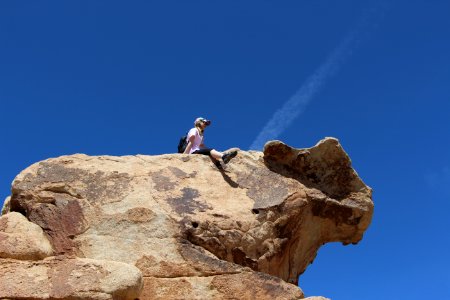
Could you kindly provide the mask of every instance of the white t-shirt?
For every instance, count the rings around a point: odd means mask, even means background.
[[[193,128],[189,130],[187,137],[188,141],[189,141],[191,136],[195,136],[195,138],[189,153],[191,154],[192,153],[195,151],[200,149],[200,145],[202,144],[203,140],[203,136],[200,135],[196,127]]]

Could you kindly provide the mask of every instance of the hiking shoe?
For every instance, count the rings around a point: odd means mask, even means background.
[[[228,153],[226,153],[224,154],[222,158],[222,159],[225,165],[226,164],[231,160],[231,159],[237,155],[237,151],[232,151]]]

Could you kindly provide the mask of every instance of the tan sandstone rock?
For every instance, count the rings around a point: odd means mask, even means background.
[[[2,215],[7,213],[10,209],[9,207],[10,201],[10,196],[8,196],[4,201],[3,206],[1,212]]]
[[[0,258],[11,258],[25,260],[38,260],[52,255],[53,251],[49,241],[40,227],[35,224],[28,221],[22,214],[16,212],[12,212],[0,217]]]
[[[92,157],[80,154],[50,159],[34,164],[19,174],[13,182],[10,210],[22,213],[45,231],[57,255],[121,262],[138,267],[144,278],[144,288],[139,299],[301,299],[304,295],[297,286],[298,277],[314,259],[320,246],[326,242],[340,241],[345,244],[359,242],[370,223],[373,210],[370,188],[363,183],[351,166],[351,161],[336,139],[328,138],[309,149],[294,149],[278,141],[267,143],[263,152],[241,152],[221,171],[217,170],[209,158],[204,156],[172,154],[156,156],[102,156]]]
[[[139,297],[142,287],[142,277],[140,271],[135,267],[124,263],[77,258],[72,259],[59,257],[53,257],[36,262],[5,259],[0,259],[0,298],[27,299],[90,299],[95,300],[118,299],[135,299]]]

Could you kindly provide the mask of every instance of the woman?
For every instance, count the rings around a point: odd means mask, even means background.
[[[215,163],[218,168],[221,168],[220,160],[222,160],[224,164],[227,164],[231,159],[237,155],[237,151],[232,151],[227,153],[223,153],[218,151],[214,149],[208,148],[204,145],[203,141],[204,137],[204,131],[206,127],[210,125],[211,121],[207,120],[203,118],[197,118],[194,123],[195,127],[191,129],[188,133],[187,138],[188,143],[184,152],[186,154],[198,154],[207,155],[211,157]]]

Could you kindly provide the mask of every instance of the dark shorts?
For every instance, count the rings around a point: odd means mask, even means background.
[[[200,149],[193,152],[192,154],[199,154],[206,155],[210,156],[211,154],[212,149],[208,148],[202,148],[204,149]]]

